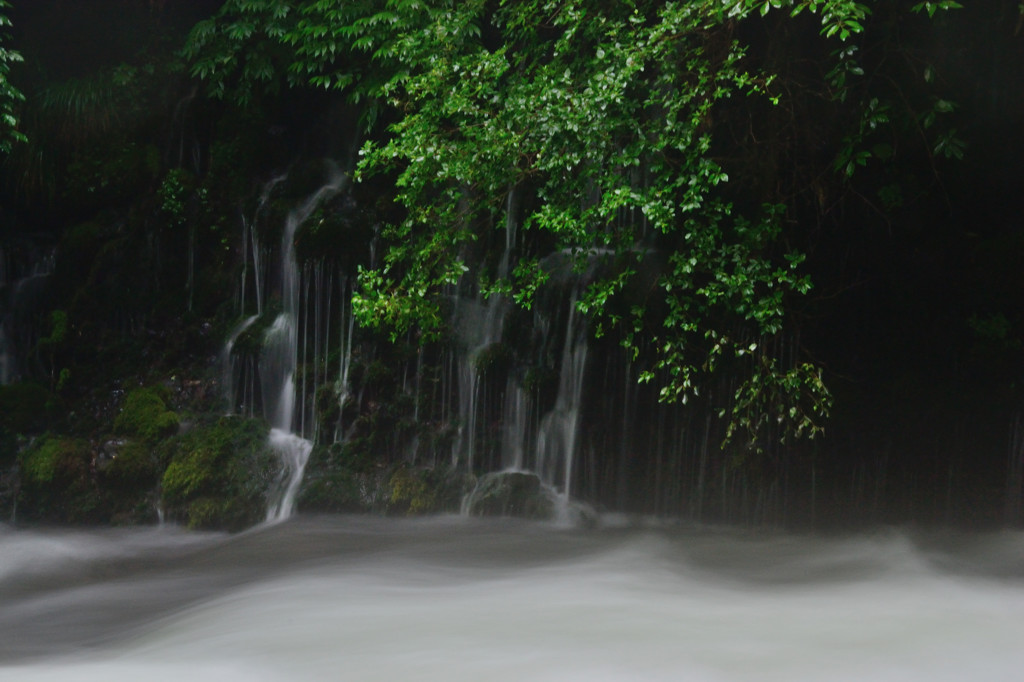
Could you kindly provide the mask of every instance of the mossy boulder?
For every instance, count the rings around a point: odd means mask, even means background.
[[[49,434],[40,438],[19,456],[20,486],[18,501],[18,516],[26,519],[70,523],[94,522],[102,520],[103,513],[100,494],[91,476],[92,451],[89,442],[78,438]]]
[[[163,456],[160,448],[135,440],[110,440],[102,446],[96,465],[97,473],[97,482],[101,488],[110,523],[117,525],[129,525],[155,522],[157,518],[158,483],[161,477]]]
[[[162,503],[169,516],[191,528],[210,528],[239,530],[265,519],[268,493],[277,476],[280,465],[267,440],[268,428],[264,422],[230,415],[211,423],[198,425],[181,437],[171,460],[161,479]]]
[[[163,387],[151,386],[132,390],[127,396],[119,413],[114,422],[115,433],[138,437],[147,442],[154,442],[178,432],[180,421],[178,415],[167,407],[165,400],[169,394]]]
[[[25,452],[21,460],[22,479],[27,485],[46,486],[64,480],[70,480],[78,477],[88,470],[90,456],[88,443],[82,440],[68,437],[48,435],[41,439],[31,448]]]
[[[331,513],[354,513],[372,511],[372,505],[374,484],[365,471],[356,471],[347,460],[349,453],[344,443],[335,443],[329,446],[316,446],[311,452],[297,500],[298,508],[304,511]]]
[[[16,464],[19,447],[31,436],[40,433],[53,421],[53,407],[51,394],[44,387],[31,383],[23,383],[0,386],[0,468],[5,469]]]
[[[148,444],[132,440],[125,441],[110,441],[104,445],[104,450],[107,455],[96,466],[104,485],[112,489],[130,492],[141,491],[149,491],[155,488],[161,477],[160,455]]]
[[[182,503],[206,493],[215,493],[223,486],[225,473],[220,466],[225,458],[234,454],[215,445],[196,444],[184,447],[172,460],[162,476],[163,499],[170,504]]]
[[[506,471],[490,473],[481,477],[476,487],[466,500],[466,507],[469,514],[477,516],[510,516],[533,519],[548,519],[553,516],[555,509],[554,502],[549,492],[541,483],[540,479],[534,473]]]
[[[453,469],[433,468],[417,469],[401,466],[391,476],[388,482],[389,495],[387,511],[391,514],[403,514],[414,515],[432,513],[454,513],[459,511],[463,497],[471,488],[471,477],[464,473]]]
[[[436,491],[428,483],[424,472],[411,470],[403,467],[395,471],[389,480],[390,498],[389,511],[414,515],[435,511],[437,504],[437,498]]]

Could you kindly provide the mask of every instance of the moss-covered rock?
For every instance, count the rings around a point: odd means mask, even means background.
[[[180,421],[176,413],[168,409],[165,400],[167,393],[162,387],[154,386],[135,389],[128,394],[120,412],[114,422],[115,433],[132,436],[136,436],[148,442],[153,442],[173,434],[178,430]]]
[[[278,473],[279,464],[267,441],[268,426],[262,421],[231,416],[221,418],[211,423],[198,425],[180,438],[172,458],[161,479],[162,504],[170,516],[191,528],[217,528],[237,530],[261,521],[266,515],[267,494]]]
[[[0,470],[8,469],[16,464],[19,448],[28,438],[41,432],[54,421],[55,406],[51,394],[40,385],[31,383],[23,383],[0,386]]]
[[[76,479],[88,470],[90,455],[88,443],[80,439],[60,436],[47,435],[39,440],[33,447],[26,451],[21,459],[22,480],[29,485],[46,486],[60,481]]]
[[[97,469],[104,484],[113,489],[131,492],[140,491],[148,492],[155,488],[161,474],[160,457],[153,447],[137,441],[113,441],[106,444],[109,455],[97,464]]]
[[[462,499],[472,487],[472,478],[463,472],[452,469],[432,468],[413,469],[401,465],[390,477],[388,484],[390,494],[387,509],[389,514],[404,514],[415,515],[433,513],[454,513],[460,510]]]
[[[218,466],[222,457],[220,450],[215,447],[200,445],[190,448],[186,448],[173,459],[164,473],[161,480],[164,501],[172,505],[186,502],[209,490],[213,493],[221,482],[222,474]]]
[[[390,501],[389,510],[393,512],[404,512],[410,514],[419,514],[434,511],[437,503],[436,491],[428,484],[424,475],[420,472],[401,467],[393,473],[389,481],[390,495]]]
[[[297,501],[298,509],[309,512],[336,513],[358,513],[372,511],[372,496],[367,494],[367,477],[350,471],[341,470],[321,473],[313,476],[306,476]]]
[[[91,476],[92,451],[88,442],[82,439],[56,435],[47,435],[40,438],[19,456],[20,484],[18,499],[19,518],[70,523],[94,522],[103,520],[103,511],[99,492]]]
[[[536,475],[528,472],[494,472],[483,476],[468,498],[466,506],[469,514],[479,516],[511,516],[534,519],[550,519],[554,512],[554,504],[550,495]]]
[[[119,526],[143,523],[152,523],[156,521],[157,486],[163,469],[163,448],[136,439],[110,438],[101,444],[95,457],[96,482],[100,489],[104,506],[104,513],[109,522]]]
[[[316,446],[311,452],[297,500],[298,510],[305,512],[330,513],[357,513],[373,511],[386,496],[385,491],[387,480],[386,472],[374,467],[361,459],[359,442],[332,443],[328,446]]]

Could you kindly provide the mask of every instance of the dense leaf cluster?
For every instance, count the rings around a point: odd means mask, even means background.
[[[831,400],[814,366],[774,352],[771,340],[783,331],[790,298],[808,292],[811,281],[798,270],[804,256],[783,242],[783,226],[793,219],[782,195],[737,196],[722,160],[722,119],[740,107],[752,112],[779,102],[786,90],[774,86],[775,73],[751,60],[739,29],[745,22],[777,11],[796,23],[813,14],[820,21],[819,40],[834,42],[833,65],[817,95],[843,102],[862,71],[851,39],[864,32],[871,6],[851,0],[713,0],[617,2],[560,0],[334,2],[330,0],[229,0],[218,16],[195,27],[186,51],[194,75],[208,82],[212,94],[246,100],[285,85],[343,90],[355,101],[366,101],[370,126],[384,113],[388,127],[372,127],[356,175],[391,179],[400,213],[382,232],[387,248],[379,265],[362,270],[354,307],[363,321],[402,333],[414,327],[427,339],[443,330],[442,294],[473,279],[484,292],[510,297],[526,308],[551,272],[544,259],[550,253],[571,260],[580,282],[579,310],[591,317],[595,334],[616,333],[633,357],[649,363],[641,378],[660,383],[662,399],[687,401],[725,363],[745,377],[733,395],[733,424],[756,443],[767,418],[798,434],[817,433]],[[865,100],[859,118],[828,166],[842,178],[886,153],[871,137],[890,120],[886,103]],[[501,265],[471,273],[469,253],[502,228],[509,234]],[[935,153],[956,157],[963,151],[952,130],[935,144]],[[957,6],[957,2],[919,3],[910,11],[930,14]],[[940,99],[931,115],[950,110]]]
[[[10,49],[3,44],[7,41],[7,36],[0,32],[0,153],[9,153],[13,144],[25,141],[25,136],[18,128],[18,120],[16,114],[16,106],[25,99],[21,91],[12,85],[9,80],[11,64],[23,61],[20,52]],[[11,24],[5,11],[10,8],[10,3],[5,0],[0,0],[0,31],[8,28]]]

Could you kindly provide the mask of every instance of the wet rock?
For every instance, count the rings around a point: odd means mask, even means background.
[[[471,488],[472,479],[464,472],[448,468],[434,468],[412,469],[401,466],[392,473],[388,483],[387,513],[412,515],[442,513],[454,513],[459,511],[462,499]]]
[[[265,519],[268,494],[279,474],[280,461],[268,444],[266,423],[229,415],[195,427],[178,438],[169,464],[161,477],[161,503],[169,518],[191,528],[240,530]]]
[[[529,472],[519,472],[507,471],[487,474],[481,477],[476,487],[466,500],[466,510],[469,515],[478,516],[512,516],[533,519],[548,519],[553,516],[555,508],[551,493],[541,482],[537,475]]]

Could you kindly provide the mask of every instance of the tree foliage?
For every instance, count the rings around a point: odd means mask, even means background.
[[[643,380],[660,382],[663,400],[686,400],[700,390],[705,378],[726,363],[746,376],[733,395],[733,428],[745,429],[752,443],[768,418],[798,434],[817,433],[831,400],[815,366],[779,355],[770,341],[783,331],[790,299],[811,289],[800,267],[804,255],[785,245],[785,225],[794,219],[783,195],[752,198],[732,191],[723,160],[722,119],[738,107],[753,111],[778,103],[788,90],[774,86],[775,74],[754,62],[740,36],[743,23],[777,12],[794,24],[816,15],[821,39],[831,46],[832,65],[817,94],[841,103],[862,71],[853,42],[871,15],[869,4],[850,0],[712,0],[616,2],[597,0],[400,0],[349,2],[326,0],[228,0],[218,17],[195,27],[187,51],[194,75],[207,81],[213,94],[246,101],[256,89],[288,85],[336,89],[389,113],[390,126],[364,145],[357,176],[392,178],[401,215],[383,229],[387,248],[378,267],[362,269],[355,307],[362,320],[401,333],[414,327],[429,339],[445,326],[440,296],[473,275],[485,291],[509,296],[527,308],[546,275],[545,253],[570,258],[584,286],[577,308],[591,317],[595,334],[615,333],[635,358],[649,362]],[[883,103],[865,97],[858,119],[829,165],[846,179],[871,158],[868,139],[890,116]],[[468,254],[494,230],[520,228],[514,268],[471,271]],[[958,6],[955,2],[919,3],[912,11],[929,14]],[[955,157],[963,150],[951,136],[934,151]]]
[[[0,0],[0,153],[9,153],[15,143],[26,141],[25,135],[18,130],[18,119],[16,113],[18,104],[24,100],[24,96],[19,89],[12,85],[9,80],[11,65],[23,61],[20,53],[5,46],[9,37],[3,31],[12,25],[5,12],[10,8],[10,3],[6,0]]]

